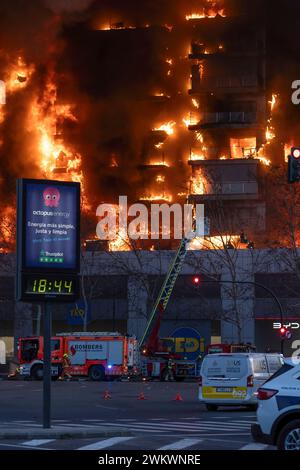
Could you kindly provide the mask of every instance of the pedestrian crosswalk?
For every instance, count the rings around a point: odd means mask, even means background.
[[[126,442],[127,441],[133,439],[130,437],[112,437],[114,438],[105,439],[101,441],[97,441],[97,442],[80,447],[76,450],[86,450],[84,451],[91,450],[97,450],[106,449],[111,447],[117,444]]]
[[[235,450],[253,450],[258,451],[275,449],[270,446],[262,444],[255,443],[248,440],[242,441],[222,440],[206,438],[195,438],[183,437],[179,438],[163,437],[157,438],[152,441],[146,438],[139,436],[130,436],[126,437],[120,436],[110,438],[92,439],[35,439],[24,441],[18,440],[0,441],[0,451],[4,449],[35,450],[45,451],[54,450],[67,450],[90,451],[138,450],[167,451],[196,451],[222,449]]]
[[[116,428],[129,430],[134,433],[141,433],[157,435],[162,435],[185,434],[190,436],[195,435],[219,436],[224,435],[250,435],[251,424],[255,422],[255,417],[250,420],[248,415],[248,419],[242,420],[243,419],[234,420],[228,416],[227,420],[215,418],[211,419],[200,418],[181,418],[172,420],[162,418],[144,419],[140,420],[127,418],[110,421],[99,419],[84,419],[76,423],[66,420],[52,419],[52,425],[61,430],[70,428],[83,429],[87,430],[99,427],[104,427],[107,429],[112,429]],[[16,420],[9,423],[11,427],[32,427],[36,428],[41,425],[31,420],[25,421],[20,421]],[[8,428],[8,423],[0,423],[4,425]]]

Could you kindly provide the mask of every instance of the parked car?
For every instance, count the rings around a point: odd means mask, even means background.
[[[257,389],[277,371],[283,365],[283,356],[280,354],[246,353],[224,353],[220,354],[208,354],[203,360],[200,372],[199,393],[199,400],[204,403],[209,411],[217,410],[218,406],[223,406],[244,405],[256,410],[257,405]]]
[[[251,429],[253,438],[256,442],[260,442],[275,445],[281,450],[300,450],[300,361],[291,360],[287,360],[283,366],[258,390],[258,398],[257,423],[253,424]]]

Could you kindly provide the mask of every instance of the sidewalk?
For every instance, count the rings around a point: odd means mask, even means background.
[[[36,427],[32,428],[29,427],[25,429],[15,428],[8,428],[6,429],[2,427],[0,430],[0,439],[20,439],[43,438],[68,439],[73,438],[91,438],[106,437],[129,436],[134,435],[129,430],[122,428],[117,428],[109,429],[104,426],[99,426],[89,429],[77,427],[65,427],[61,426],[54,426],[49,429],[39,428]]]

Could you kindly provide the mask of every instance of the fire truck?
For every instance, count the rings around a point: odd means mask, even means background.
[[[60,333],[51,338],[51,371],[53,378],[58,378],[62,370],[62,363],[63,355],[67,353],[71,363],[69,372],[73,376],[85,376],[94,381],[103,380],[110,377],[118,377],[136,375],[140,374],[138,344],[137,339],[133,336],[123,335],[117,332],[72,332],[70,333]],[[18,357],[20,365],[20,375],[30,377],[39,380],[43,379],[43,337],[33,337],[27,337],[19,338],[18,347]]]

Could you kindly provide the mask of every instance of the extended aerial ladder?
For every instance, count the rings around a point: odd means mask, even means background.
[[[178,276],[181,270],[185,257],[187,249],[187,246],[190,240],[184,237],[181,241],[178,249],[164,281],[151,312],[145,331],[140,341],[140,347],[143,354],[153,354],[156,352],[158,344],[158,333],[162,316],[167,307],[171,295]]]

